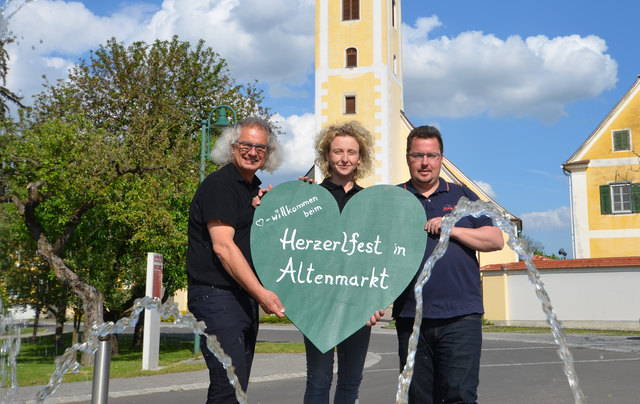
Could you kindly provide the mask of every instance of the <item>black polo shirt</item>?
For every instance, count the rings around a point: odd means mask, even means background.
[[[191,202],[189,210],[188,235],[188,246],[186,260],[188,284],[214,286],[224,288],[240,288],[239,284],[229,275],[213,251],[212,243],[207,226],[207,222],[214,219],[219,219],[231,226],[235,229],[234,241],[254,271],[250,250],[250,231],[253,219],[254,209],[251,205],[253,197],[257,195],[261,182],[255,175],[251,183],[244,179],[234,164],[228,164],[206,177],[197,190]]]
[[[326,177],[320,185],[329,191],[335,199],[341,212],[349,199],[363,188],[355,183],[353,187],[347,192],[345,192],[343,186],[335,184]]]

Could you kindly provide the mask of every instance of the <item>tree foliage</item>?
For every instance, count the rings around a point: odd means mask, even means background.
[[[241,117],[251,114],[268,117],[269,111],[261,105],[263,96],[254,83],[236,85],[223,59],[201,41],[193,46],[174,37],[168,41],[138,42],[126,46],[112,38],[75,67],[66,79],[49,85],[38,95],[33,108],[21,114],[17,130],[4,133],[2,141],[5,145],[0,158],[4,163],[1,179],[5,193],[4,198],[13,202],[15,214],[21,218],[40,255],[45,258],[59,280],[70,286],[84,303],[86,328],[94,321],[101,321],[103,303],[107,319],[121,315],[134,299],[144,294],[146,252],[153,251],[164,255],[163,285],[169,294],[185,285],[184,262],[188,205],[198,183],[198,162],[200,143],[200,121],[215,105],[231,105]]]

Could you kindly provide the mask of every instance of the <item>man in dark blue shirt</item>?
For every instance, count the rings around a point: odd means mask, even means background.
[[[409,402],[423,404],[447,402],[464,403],[475,403],[477,399],[477,387],[479,383],[479,367],[482,338],[481,317],[484,312],[478,262],[476,258],[476,251],[488,252],[502,249],[504,242],[500,229],[493,226],[489,218],[466,216],[451,229],[449,246],[444,256],[436,262],[430,278],[423,288],[423,312],[413,377],[409,392]],[[460,197],[464,196],[473,201],[478,199],[477,195],[465,187],[445,181],[439,177],[442,163],[443,147],[441,135],[435,127],[424,126],[413,129],[407,139],[407,152],[406,159],[412,179],[400,185],[415,195],[424,206],[427,220],[425,228],[429,236],[421,268],[434,250],[440,236],[442,217],[454,209]],[[393,311],[399,343],[400,367],[404,368],[407,358],[408,342],[412,332],[415,314],[414,281],[394,303]]]

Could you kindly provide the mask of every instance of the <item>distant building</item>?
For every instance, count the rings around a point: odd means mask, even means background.
[[[563,164],[563,168],[570,178],[571,218],[573,256],[578,259],[583,258],[640,256],[640,76],[623,97],[572,156]]]
[[[640,257],[624,257],[554,260],[535,255],[532,261],[539,271],[547,295],[554,310],[564,327],[573,328],[640,330],[640,296],[637,292],[637,288],[640,283]],[[548,326],[546,315],[524,262],[488,265],[481,268],[485,311],[485,319],[502,326],[523,326],[544,327]]]
[[[403,87],[401,8],[401,0],[375,0],[371,1],[347,0],[316,0],[315,104],[316,132],[333,123],[357,120],[374,135],[376,151],[374,174],[358,182],[365,186],[380,184],[395,184],[404,182],[410,177],[406,162],[406,138],[414,126],[404,114]],[[448,181],[466,185],[476,193],[482,200],[496,202],[445,157],[441,176]],[[518,255],[506,245],[502,251],[480,254],[481,265],[518,261]],[[496,203],[500,209],[508,214],[515,226],[521,229],[521,221]],[[429,88],[424,88],[425,97],[429,97]],[[320,179],[320,173],[316,172],[315,177]]]

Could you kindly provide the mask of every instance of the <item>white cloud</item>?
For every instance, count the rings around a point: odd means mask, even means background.
[[[487,195],[493,199],[494,199],[498,196],[497,195],[490,184],[486,182],[477,180],[474,180],[474,183],[484,191]]]
[[[10,59],[7,87],[24,95],[26,104],[31,104],[31,96],[42,90],[41,75],[46,75],[50,83],[66,76],[70,68],[82,57],[86,57],[89,50],[94,49],[113,35],[123,41],[133,37],[151,10],[149,6],[139,5],[128,6],[108,17],[100,17],[94,14],[81,3],[57,1],[43,0],[26,4],[9,19],[9,27],[17,41],[7,47]]]
[[[607,47],[604,39],[591,35],[583,37],[578,35],[562,36],[551,38],[541,35],[524,38],[514,35],[503,40],[493,35],[477,31],[463,32],[454,37],[430,38],[431,32],[442,24],[436,16],[427,18],[418,18],[413,26],[403,24],[404,85],[405,105],[409,114],[452,117],[475,116],[486,113],[490,116],[501,116],[532,117],[545,122],[554,122],[566,115],[565,106],[577,100],[593,98],[605,90],[613,88],[617,80],[617,63],[606,53]]]
[[[227,61],[234,77],[241,83],[256,79],[275,97],[308,97],[313,79],[315,1],[311,0],[164,0],[159,6],[145,3],[125,2],[111,14],[97,15],[80,2],[40,0],[27,4],[10,19],[10,27],[20,43],[10,46],[10,70],[7,83],[8,87],[27,96],[24,103],[31,104],[30,96],[42,89],[41,75],[45,73],[51,82],[66,75],[68,69],[89,51],[113,36],[127,44],[137,40],[167,39],[176,34],[182,39],[194,43],[201,38]],[[404,89],[406,112],[412,115],[455,117],[482,115],[528,117],[553,122],[565,115],[566,105],[577,100],[592,98],[616,85],[617,63],[608,55],[605,41],[595,36],[562,36],[551,38],[541,35],[524,38],[514,35],[504,39],[477,31],[467,31],[451,37],[431,37],[442,23],[434,16],[418,18],[413,25],[404,25]]]
[[[300,116],[294,115],[285,118],[278,114],[274,115],[273,119],[283,130],[286,134],[279,139],[285,152],[284,164],[278,170],[277,174],[289,174],[293,176],[303,175],[313,164],[315,157],[314,149],[315,127],[315,118],[313,114],[308,113]]]
[[[285,0],[221,0],[217,1],[203,0],[165,0],[161,8],[142,29],[140,34],[147,42],[156,38],[167,39],[177,33],[182,39],[195,42],[202,38],[229,63],[233,75],[241,81],[258,80],[269,84],[275,91],[286,92],[289,86],[300,86],[308,80],[307,75],[312,72],[314,56],[314,2],[310,0],[292,2]]]
[[[568,229],[570,226],[570,209],[566,206],[541,212],[533,212],[521,214],[520,217],[523,222],[523,232],[527,233],[532,230],[536,230],[555,231],[563,229]]]
[[[282,166],[272,174],[265,171],[261,171],[257,174],[265,187],[269,184],[276,186],[284,182],[297,180],[299,176],[306,174],[308,170],[312,167],[315,157],[313,146],[315,135],[315,119],[313,114],[308,113],[300,116],[294,115],[286,118],[276,113],[271,119],[285,133],[278,138],[284,150],[285,156],[284,161]]]
[[[306,94],[299,88],[312,80],[314,57],[314,2],[310,0],[292,2],[285,0],[215,0],[164,0],[160,7],[142,3],[125,3],[116,11],[106,16],[97,16],[79,2],[42,0],[24,5],[8,22],[18,42],[9,47],[11,67],[7,83],[10,88],[29,97],[43,89],[40,77],[45,73],[51,82],[66,76],[68,69],[82,57],[87,58],[87,52],[112,37],[127,44],[139,40],[149,43],[157,39],[168,39],[177,34],[180,39],[194,43],[202,39],[226,60],[233,75],[240,83],[256,80],[266,85],[272,95],[301,96]],[[31,104],[30,97],[24,101]],[[284,8],[288,13],[281,13]]]

